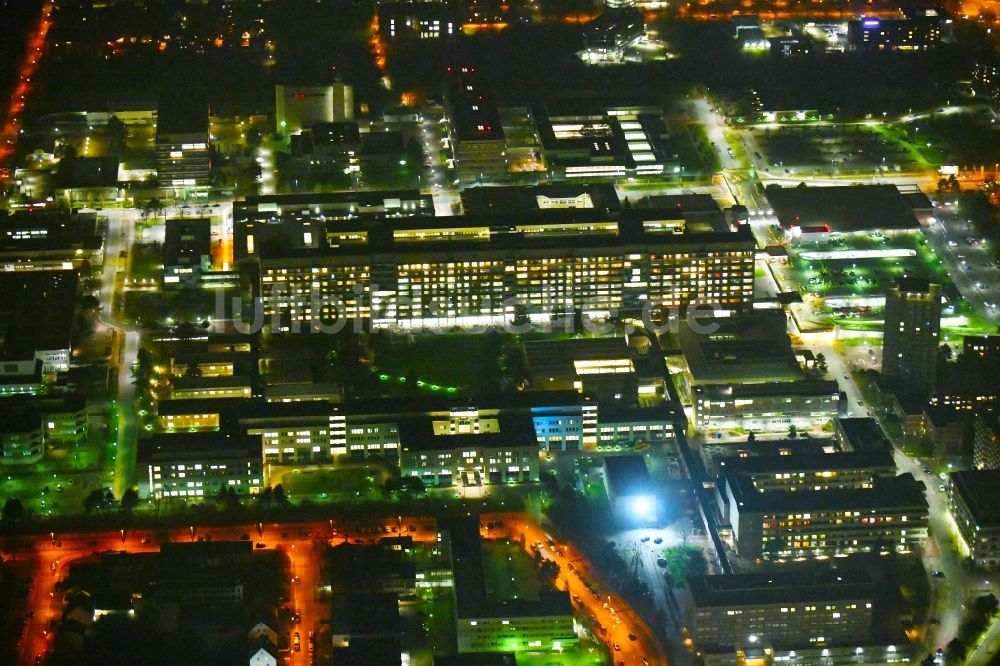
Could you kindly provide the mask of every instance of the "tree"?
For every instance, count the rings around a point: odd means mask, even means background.
[[[823,353],[818,353],[815,359],[816,361],[816,366],[818,370],[822,373],[827,372],[828,367],[826,358]]]
[[[797,426],[791,423],[788,430],[788,437],[792,439],[796,438],[798,434]]]
[[[128,488],[122,496],[120,501],[120,505],[123,510],[129,513],[139,504],[139,494],[135,488]]]
[[[89,514],[102,507],[104,500],[104,492],[100,489],[95,489],[88,494],[83,500],[85,511]]]
[[[2,521],[9,524],[17,523],[25,514],[25,509],[21,501],[15,497],[11,497],[6,500],[2,510]]]
[[[425,488],[424,481],[419,476],[409,475],[402,478],[402,489],[409,492],[416,494],[424,492]]]
[[[540,581],[547,585],[553,585],[560,572],[560,566],[553,560],[545,559],[541,564],[538,571],[538,574]]]
[[[945,655],[947,663],[961,663],[965,658],[967,651],[967,646],[957,638],[953,638],[947,645],[945,649]]]
[[[201,368],[197,361],[193,360],[188,364],[185,373],[185,377],[202,377],[203,375]]]
[[[97,310],[100,306],[100,302],[98,298],[90,293],[81,297],[79,304],[81,311],[88,311]]]
[[[278,483],[273,490],[273,498],[275,503],[281,505],[288,505],[288,500],[282,484]]]

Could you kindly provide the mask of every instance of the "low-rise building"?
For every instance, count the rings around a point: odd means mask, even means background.
[[[720,491],[727,505],[736,550],[742,558],[751,561],[784,561],[799,558],[825,558],[860,552],[910,552],[926,541],[928,508],[924,493],[925,486],[908,474],[892,478],[879,478],[871,488],[761,493],[746,476],[724,476],[720,484]]]
[[[837,418],[834,423],[834,436],[842,451],[858,452],[867,451],[892,451],[892,445],[886,434],[877,420],[871,417]]]
[[[643,457],[638,455],[624,455],[622,456],[609,456],[604,459],[604,486],[616,520],[621,525],[642,525],[655,524],[658,516],[658,497],[652,485]]]
[[[802,430],[829,424],[839,415],[841,394],[838,384],[834,381],[805,381],[762,384],[721,384],[696,386],[694,396],[696,428],[710,432],[737,428],[756,431],[787,431],[792,425]]]
[[[501,415],[485,422],[485,427],[477,432],[462,432],[443,430],[431,419],[418,418],[402,420],[398,424],[401,447],[400,452],[400,473],[405,476],[419,476],[427,486],[442,486],[459,485],[464,488],[498,484],[533,483],[539,481],[539,447],[531,418],[523,415]]]
[[[577,640],[576,628],[569,593],[565,591],[540,591],[537,598],[492,599],[486,588],[483,555],[480,540],[479,515],[449,519],[442,524],[442,542],[450,552],[454,574],[457,644],[458,652],[512,652],[529,651],[548,652],[575,644]]]
[[[228,488],[242,495],[259,493],[267,483],[259,439],[244,434],[223,432],[197,432],[189,433],[155,434],[149,439],[140,440],[137,459],[140,495],[159,499],[179,497],[199,500],[216,496],[220,489]]]
[[[5,465],[21,465],[39,462],[44,456],[45,431],[43,417],[38,412],[17,412],[4,410],[0,412],[0,460]]]
[[[64,372],[68,370],[72,346],[71,341],[77,302],[79,281],[77,271],[69,270],[0,272],[0,364],[19,363],[33,367],[35,360],[41,360],[43,373]]]
[[[964,546],[964,551],[976,565],[993,568],[1000,565],[1000,509],[995,500],[996,490],[1000,485],[1000,470],[970,470],[951,474],[948,492],[950,511],[958,527],[959,534]]]
[[[202,274],[210,271],[212,266],[211,243],[211,221],[207,218],[182,218],[167,220],[163,250],[163,287],[180,287],[195,288],[199,286]]]
[[[375,544],[357,544],[345,543],[326,549],[323,561],[324,575],[331,592],[336,595],[359,594],[391,594],[397,597],[410,597],[416,593],[417,576],[415,562],[410,558],[407,547],[396,548],[392,541],[382,540]]]
[[[80,269],[85,263],[95,267],[103,264],[103,238],[98,225],[96,214],[72,212],[65,210],[35,210],[30,212],[19,211],[12,214],[0,213],[0,270],[7,271]]]

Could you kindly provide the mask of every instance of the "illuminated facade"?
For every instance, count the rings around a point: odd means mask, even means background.
[[[244,314],[261,326],[278,322],[282,332],[347,319],[370,319],[374,326],[409,328],[497,325],[523,318],[539,323],[579,311],[595,319],[647,309],[655,315],[693,305],[717,311],[744,311],[752,306],[754,241],[748,228],[735,232],[692,234],[661,232],[657,213],[648,211],[604,215],[590,211],[551,211],[520,220],[453,218],[365,221],[314,226],[301,246],[279,222],[248,228],[236,221],[236,256],[261,306],[261,312]]]
[[[971,558],[976,565],[991,568],[1000,567],[1000,512],[994,498],[1000,479],[1000,470],[972,470],[951,474],[948,491],[949,509],[952,517],[957,526],[960,537],[960,548],[963,554]]]
[[[928,508],[924,495],[924,486],[908,474],[899,477],[879,479],[872,488],[778,493],[760,493],[748,478],[741,476],[724,476],[719,490],[727,504],[736,549],[742,557],[752,560],[786,561],[801,558],[826,558],[858,552],[881,551],[909,552],[926,541]]]
[[[707,431],[716,431],[732,428],[742,428],[755,431],[786,431],[793,425],[799,428],[809,428],[830,423],[839,413],[840,391],[836,381],[801,381],[763,384],[729,385],[707,385],[695,387],[695,416],[697,427]]]
[[[897,469],[891,453],[887,451],[859,452],[757,456],[742,458],[725,458],[718,461],[720,473],[739,474],[748,477],[755,489],[760,493],[775,492],[820,491],[839,489],[861,489],[873,487],[878,478],[895,476]]]
[[[207,497],[215,497],[221,488],[229,488],[240,494],[256,494],[266,485],[265,472],[261,456],[260,443],[249,437],[216,431],[212,432],[160,434],[140,441],[137,459],[139,469],[140,495],[158,498],[180,498],[197,500]]]
[[[728,653],[730,658],[739,646],[754,644],[770,645],[778,654],[793,648],[847,645],[866,645],[871,636],[874,594],[877,589],[866,572],[858,571],[832,572],[782,572],[780,576],[764,573],[688,577],[684,593],[687,626],[699,651],[710,653]]]

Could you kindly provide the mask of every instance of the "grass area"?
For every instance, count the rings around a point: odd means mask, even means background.
[[[366,467],[350,467],[348,468],[298,471],[294,469],[285,472],[280,480],[286,492],[296,497],[309,497],[355,499],[378,499],[381,495],[380,487],[385,475],[383,471]]]
[[[540,585],[535,564],[519,544],[507,541],[485,541],[483,545],[483,565],[485,576],[487,597],[496,603],[516,599],[537,599],[540,589]]]
[[[688,133],[693,143],[702,162],[707,170],[714,173],[721,169],[721,164],[703,126],[697,123],[689,123],[687,126]]]
[[[220,316],[216,311],[217,291],[189,289],[167,292],[135,291],[126,292],[124,302],[125,318],[130,322],[135,322],[141,325],[150,325],[154,322],[165,322],[169,317],[175,322],[190,322],[201,321],[209,317]],[[231,303],[230,295],[221,293],[225,304]]]
[[[558,653],[528,652],[517,652],[517,666],[571,666],[602,665],[614,662],[606,645],[595,640],[585,639],[577,645],[569,647]]]
[[[444,394],[461,392],[483,393],[493,389],[499,376],[498,356],[502,339],[484,335],[443,334],[418,336],[411,339],[395,339],[383,349],[377,350],[375,373],[384,384],[399,383],[404,389],[409,378],[416,377],[418,388]]]
[[[162,251],[160,243],[135,243],[132,248],[130,259],[130,270],[129,277],[134,280],[153,280],[158,282],[162,275]]]
[[[991,172],[998,158],[996,146],[1000,144],[1000,127],[986,120],[985,116],[962,113],[947,115],[938,114],[931,118],[916,121],[900,131],[906,132],[906,138],[920,148],[931,164],[940,164],[951,163],[967,168],[977,165],[984,165],[987,172]]]

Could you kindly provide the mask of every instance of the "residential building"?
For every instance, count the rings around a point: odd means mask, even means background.
[[[455,596],[457,647],[459,652],[509,652],[532,651],[547,652],[575,644],[577,637],[573,611],[568,591],[540,591],[537,598],[500,599],[491,596],[486,589],[484,563],[479,531],[479,515],[450,518],[440,524],[443,547],[450,552],[454,574],[453,592]]]
[[[397,550],[391,541],[384,539],[375,544],[357,544],[345,543],[329,548],[324,552],[323,573],[331,592],[336,595],[377,594],[391,594],[395,597],[411,597],[416,593],[417,581],[416,567],[408,552],[412,539]]]
[[[728,664],[737,663],[734,657],[738,648],[755,644],[767,645],[783,656],[790,650],[839,646],[866,646],[872,641],[873,607],[876,601],[877,588],[868,573],[862,570],[838,570],[810,570],[775,573],[755,573],[688,577],[683,594],[686,626],[694,640],[696,648],[714,662],[713,657],[729,656]]]
[[[986,55],[975,66],[972,79],[977,95],[982,95],[985,99],[989,100],[996,106],[1000,106],[1000,59],[992,55]]]
[[[949,510],[958,528],[963,554],[967,555],[975,565],[991,568],[1000,566],[1000,508],[995,500],[996,491],[1000,484],[1000,470],[991,469],[957,472],[949,475],[950,482],[948,488]]]
[[[1000,423],[995,413],[977,415],[973,420],[973,465],[980,470],[995,470],[1000,469]]]
[[[748,477],[756,490],[761,493],[774,492],[819,491],[841,489],[858,489],[871,488],[879,478],[896,476],[897,468],[890,451],[865,451],[859,452],[777,455],[723,458],[716,461],[721,474],[738,474]]]
[[[759,384],[717,384],[696,386],[693,397],[696,427],[707,432],[715,432],[738,428],[755,431],[788,431],[792,426],[806,430],[831,423],[840,413],[841,392],[836,381],[816,380]]]
[[[926,397],[935,385],[938,348],[940,344],[941,294],[940,285],[914,278],[902,278],[895,287],[888,288],[886,295],[882,372],[886,377],[898,379],[900,385],[907,392]]]
[[[646,37],[646,27],[644,14],[634,7],[613,8],[609,7],[595,19],[586,24],[584,34],[584,44],[586,49],[592,53],[602,56],[612,56],[621,57],[625,49],[634,46]]]
[[[841,450],[858,452],[869,451],[892,451],[892,445],[878,421],[871,417],[854,417],[850,418],[839,418],[834,420],[834,436],[839,445]]]
[[[447,70],[444,97],[445,114],[448,121],[448,131],[458,179],[461,184],[502,182],[508,180],[507,142],[495,99],[475,67],[467,66],[451,66]]]
[[[398,600],[395,594],[385,593],[381,594],[354,594],[334,595],[331,602],[332,610],[329,629],[335,655],[332,664],[349,663],[368,663],[388,666],[400,664],[400,647],[403,631]],[[367,661],[339,661],[336,653],[341,650],[356,651],[364,650],[368,655]],[[377,658],[371,651],[377,649],[376,645],[385,646]]]
[[[848,44],[853,48],[859,50],[898,51],[919,51],[934,48],[942,41],[950,37],[952,20],[946,11],[940,8],[930,7],[907,7],[900,9],[900,17],[890,18],[862,17],[848,22]]]
[[[816,491],[778,492],[761,493],[748,477],[728,474],[720,483],[720,491],[727,505],[736,549],[742,558],[751,561],[784,561],[799,558],[830,557],[857,552],[882,551],[909,552],[926,541],[928,508],[923,483],[906,474],[898,477],[877,479],[872,487]]]
[[[208,186],[210,179],[211,160],[208,104],[196,96],[184,95],[168,95],[161,98],[157,118],[156,148],[158,180],[161,186],[173,192]]]
[[[684,316],[689,305],[706,311],[743,312],[752,305],[754,242],[749,228],[723,233],[661,234],[656,211],[626,211],[610,215],[584,210],[561,210],[521,216],[515,222],[503,216],[342,221],[319,224],[304,232],[285,224],[247,225],[236,215],[235,254],[243,276],[261,306],[252,316],[258,326],[267,324],[288,332],[302,326],[328,326],[344,319],[370,320],[375,327],[418,328],[500,324],[522,319],[544,323],[579,312],[593,318],[647,310],[655,317]]]

